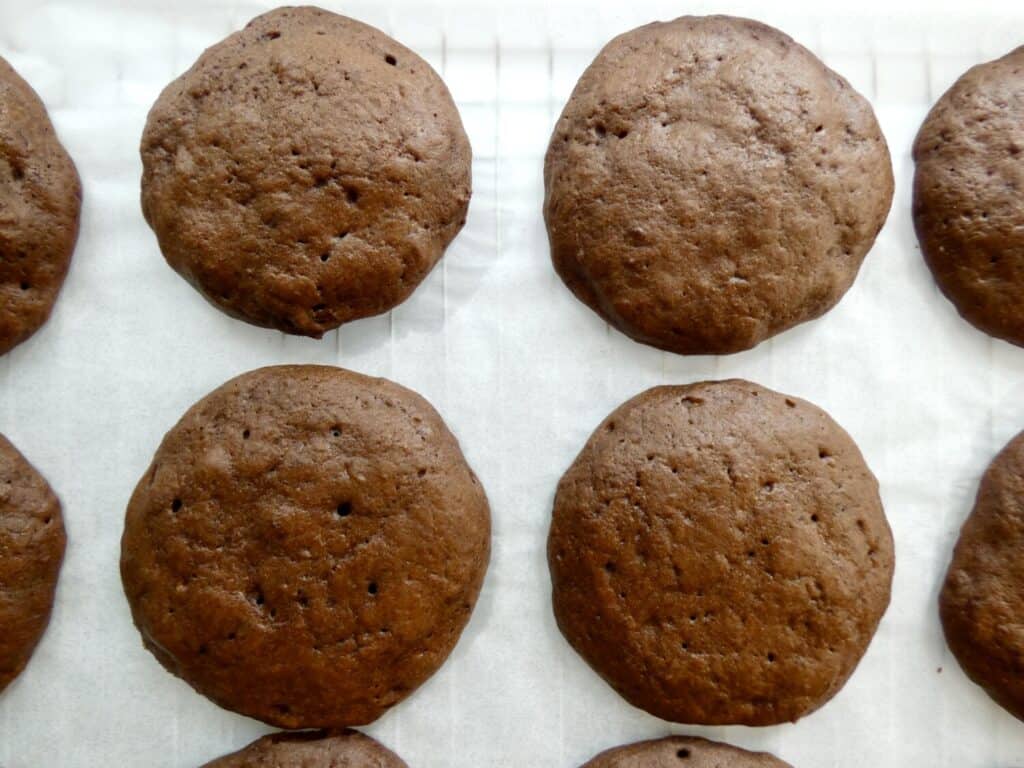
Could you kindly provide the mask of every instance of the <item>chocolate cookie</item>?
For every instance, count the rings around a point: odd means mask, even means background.
[[[422,397],[396,384],[328,366],[280,366],[253,371],[231,380],[194,405],[165,438],[129,502],[122,542],[121,573],[126,594],[145,645],[167,669],[225,708],[286,728],[337,728],[370,722],[408,695],[439,668],[456,643],[477,598],[489,556],[489,511],[485,494],[442,419]]]
[[[940,597],[940,614],[947,642],[967,676],[987,691],[992,698],[1017,718],[1024,721],[1024,562],[1020,556],[1024,544],[1024,432],[1011,441],[993,461],[983,476],[972,513],[963,525]]]
[[[869,103],[807,50],[776,29],[744,19],[710,15],[646,25],[613,39],[583,74],[555,128],[546,157],[544,211],[555,269],[575,295],[612,325],[638,341],[683,354],[732,353],[830,310],[849,288],[889,211],[894,183],[887,147]]]
[[[914,223],[924,257],[940,288],[965,320],[990,335],[1024,346],[1024,207],[1020,206],[1024,183],[1024,46],[999,59],[969,69],[935,104],[918,133],[912,152],[916,163],[913,207]]]
[[[786,763],[767,753],[755,753],[725,744],[692,737],[676,736],[640,742],[608,750],[600,754],[585,764],[582,768],[793,768]]]
[[[893,570],[893,542],[874,478],[853,441],[827,414],[809,403],[739,380],[651,388],[618,407],[595,431],[558,486],[548,544],[555,616],[562,633],[582,657],[629,702],[661,718],[684,723],[765,725],[793,721],[823,705],[842,687],[865,651],[888,604]]]
[[[355,731],[347,731],[333,735],[321,732],[279,733],[262,737],[243,749],[205,764],[202,768],[407,768],[406,763],[395,754],[373,739]]]
[[[6,688],[27,664],[49,621],[66,541],[59,501],[45,480],[4,436],[0,434],[0,629],[0,691]]]
[[[439,259],[464,222],[470,196],[471,150],[455,106],[443,82],[424,60],[377,29],[313,7],[277,9],[254,19],[247,27],[206,51],[192,68],[165,89],[150,112],[142,141],[142,207],[168,263],[224,312],[253,324],[316,338],[345,322],[387,311],[407,298]]]
[[[4,59],[0,57],[0,356],[29,338],[48,319],[68,270],[78,233],[82,193],[80,181],[73,162],[59,141],[44,105],[35,92]]]

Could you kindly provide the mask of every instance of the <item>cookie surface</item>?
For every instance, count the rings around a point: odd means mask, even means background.
[[[808,403],[741,380],[652,388],[621,405],[598,427],[558,485],[548,545],[555,615],[561,631],[584,660],[632,704],[666,720],[686,723],[766,725],[795,720],[825,703],[841,688],[865,651],[888,604],[893,570],[893,543],[876,482],[852,439],[824,412]]]
[[[329,734],[321,732],[279,733],[263,737],[237,752],[206,763],[202,768],[408,768],[398,756],[370,737],[355,731],[346,731],[338,734]]]
[[[189,71],[166,87],[149,114],[142,142],[142,207],[168,263],[224,312],[257,325],[317,337],[345,322],[385,311],[406,299],[432,268],[464,222],[470,196],[471,150],[452,98],[440,78],[419,56],[376,29],[318,8],[280,8],[256,18],[244,29],[206,51]]]
[[[913,210],[915,226],[923,254],[940,288],[964,319],[990,335],[1024,346],[1024,209],[1020,204],[1024,183],[1024,46],[999,59],[970,68],[935,104],[918,133],[913,152],[916,164]]]
[[[889,210],[894,182],[888,150],[869,103],[807,50],[779,31],[745,18],[689,17],[641,27],[611,40],[581,77],[554,130],[545,162],[545,213],[554,267],[575,295],[612,325],[638,341],[678,353],[728,353],[750,348],[764,339],[827,312],[850,287]]]
[[[27,664],[49,621],[66,541],[59,501],[45,480],[4,436],[0,434],[0,628],[0,691],[6,688]]]
[[[4,59],[0,57],[0,356],[29,338],[48,319],[68,270],[78,233],[81,202],[81,184],[73,162],[59,141],[44,105],[35,92]]]
[[[582,768],[681,768],[769,768],[793,768],[786,763],[767,753],[755,753],[725,744],[692,737],[676,736],[636,743],[607,750],[586,763]]]
[[[983,476],[972,513],[963,525],[940,597],[940,614],[947,643],[965,673],[997,702],[1017,718],[1024,720],[1024,569],[1020,555],[1024,542],[1024,437],[1024,432],[1013,439],[992,462]]]
[[[165,438],[129,502],[122,542],[121,570],[124,588],[145,644],[167,669],[224,707],[284,728],[338,728],[371,722],[427,679],[443,662],[456,643],[477,598],[489,556],[490,517],[486,496],[442,419],[422,397],[394,383],[327,366],[282,366],[255,370],[230,381],[194,405]]]

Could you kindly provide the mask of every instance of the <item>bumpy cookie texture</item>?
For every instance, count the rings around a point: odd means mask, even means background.
[[[1019,719],[1024,720],[1024,560],[1020,557],[1024,547],[1024,436],[1024,432],[1012,440],[994,460],[982,479],[973,511],[962,528],[940,598],[940,614],[948,645],[967,675],[1002,706]]]
[[[638,341],[681,354],[737,352],[830,309],[850,287],[889,210],[894,185],[888,151],[870,105],[844,80],[784,33],[751,20],[715,16],[684,18],[640,27],[611,41],[581,77],[555,128],[545,161],[545,212],[554,266],[573,293],[615,327]]]
[[[373,739],[355,731],[347,731],[337,734],[318,732],[282,733],[265,736],[239,751],[207,763],[201,768],[407,768],[406,763],[395,754]]]
[[[327,366],[283,366],[256,370],[232,380],[197,403],[166,436],[128,505],[122,545],[121,578],[143,641],[167,669],[222,706],[285,728],[338,728],[371,722],[427,679],[447,658],[471,614],[489,558],[490,517],[486,496],[441,417],[422,397],[396,384]]]
[[[755,753],[728,745],[699,738],[678,736],[636,743],[608,750],[600,754],[585,764],[582,768],[793,768],[788,764],[767,753]]]
[[[864,653],[888,604],[893,570],[893,542],[874,478],[853,441],[827,414],[810,404],[742,380],[653,388],[624,403],[597,428],[558,486],[548,544],[555,616],[565,637],[587,662],[629,702],[667,720],[686,723],[766,725],[795,720],[824,704],[840,689]]]
[[[246,28],[206,51],[192,68],[165,89],[150,113],[142,140],[142,207],[168,263],[223,311],[253,324],[315,337],[351,320],[384,312],[407,298],[440,258],[464,222],[470,196],[471,150],[456,108],[442,80],[419,56],[374,28],[314,7],[276,9],[253,20]]]
[[[76,168],[58,139],[45,107],[35,92],[4,59],[0,58],[0,356],[29,338],[48,319],[68,270],[78,233],[82,191]]]
[[[915,226],[922,251],[940,289],[967,321],[990,335],[1024,346],[1024,206],[1020,205],[1024,188],[1024,46],[999,59],[970,68],[935,104],[919,131],[913,150],[916,163],[913,210]]]
[[[0,691],[7,687],[27,664],[49,621],[66,540],[59,501],[45,480],[4,436],[0,434],[0,629]]]

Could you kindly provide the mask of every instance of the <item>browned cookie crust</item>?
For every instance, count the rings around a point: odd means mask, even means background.
[[[850,287],[889,210],[894,182],[887,148],[869,103],[807,50],[776,29],[744,19],[710,15],[642,26],[611,40],[581,77],[553,132],[545,163],[545,214],[555,269],[575,295],[618,329],[641,342],[678,353],[728,353],[750,348],[764,339],[827,312]]]
[[[423,683],[446,660],[467,621],[480,589],[489,556],[489,511],[486,496],[441,417],[422,397],[394,383],[328,366],[279,366],[252,371],[228,382],[194,405],[165,438],[127,506],[121,565],[124,588],[145,644],[167,669],[224,707],[285,728],[337,728],[371,722]]]
[[[49,621],[66,540],[59,501],[45,480],[4,436],[0,434],[0,692],[4,689],[26,666]]]
[[[278,733],[263,737],[239,751],[207,763],[201,768],[407,768],[406,763],[388,749],[370,737],[355,731],[347,731],[333,735],[322,732]]]
[[[1024,437],[1023,433],[1013,439],[992,462],[983,476],[972,513],[963,525],[940,597],[940,614],[948,645],[968,677],[986,690],[991,697],[1018,719],[1024,720],[1024,559],[1020,556],[1024,548]]]
[[[455,106],[442,80],[419,56],[374,28],[314,7],[277,9],[254,19],[246,28],[207,50],[190,70],[166,87],[150,113],[142,141],[142,207],[169,264],[223,311],[253,324],[315,337],[351,320],[384,312],[406,299],[439,259],[464,222],[470,196],[471,150]]]
[[[49,317],[67,272],[77,238],[82,194],[80,181],[74,164],[57,137],[44,105],[35,92],[4,59],[0,57],[0,356],[29,338]]]
[[[692,737],[675,736],[666,738],[635,743],[605,751],[586,763],[582,768],[792,768],[790,765],[767,753],[755,753],[725,744]]]
[[[965,320],[990,335],[1024,346],[1024,207],[1021,202],[1024,191],[1024,46],[999,59],[970,68],[936,103],[920,129],[913,148],[916,165],[913,209],[915,226],[924,257],[940,288]]]
[[[765,725],[793,721],[821,706],[841,688],[865,651],[888,604],[893,570],[893,542],[874,478],[853,441],[827,414],[810,404],[743,380],[652,388],[621,405],[595,431],[558,486],[548,544],[555,616],[564,635],[581,656],[630,703],[664,719],[685,723]]]

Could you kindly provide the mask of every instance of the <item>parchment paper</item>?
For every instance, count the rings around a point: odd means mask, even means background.
[[[201,51],[271,5],[265,2],[0,0],[0,50],[41,93],[84,180],[83,230],[69,277],[52,319],[32,340],[0,359],[0,427],[47,476],[63,501],[70,543],[52,624],[26,672],[0,698],[0,765],[11,768],[136,766],[194,768],[269,729],[215,706],[164,671],[145,650],[131,622],[118,575],[119,540],[126,501],[163,435],[195,400],[240,371],[284,361],[332,363],[394,379],[425,394],[448,420],[489,493],[494,517],[493,561],[472,622],[451,659],[422,689],[367,730],[418,768],[575,768],[601,748],[670,731],[700,734],[776,753],[799,768],[936,766],[989,768],[1024,764],[1024,728],[967,681],[944,646],[937,618],[936,595],[958,527],[969,511],[981,472],[996,451],[1024,425],[1024,350],[990,339],[963,322],[937,291],[919,255],[910,220],[911,141],[929,105],[966,68],[1024,43],[1024,7],[1018,3],[748,2],[529,4],[321,3],[379,26],[425,56],[443,74],[457,101],[474,148],[474,193],[468,223],[442,262],[409,301],[388,315],[355,323],[316,342],[249,327],[214,310],[166,266],[139,210],[139,140],[147,111],[162,87],[189,66]],[[856,439],[878,477],[898,548],[892,606],[857,673],[831,703],[799,724],[761,729],[672,727],[628,706],[574,655],[552,622],[544,545],[555,483],[600,419],[624,399],[651,385],[738,375],[810,400],[827,409]],[[873,101],[893,154],[897,183],[893,210],[853,289],[831,313],[747,352],[723,358],[673,356],[628,341],[570,296],[551,269],[541,216],[542,156],[557,114],[583,68],[612,35],[657,18],[708,12],[740,13],[774,23],[814,50]]]

